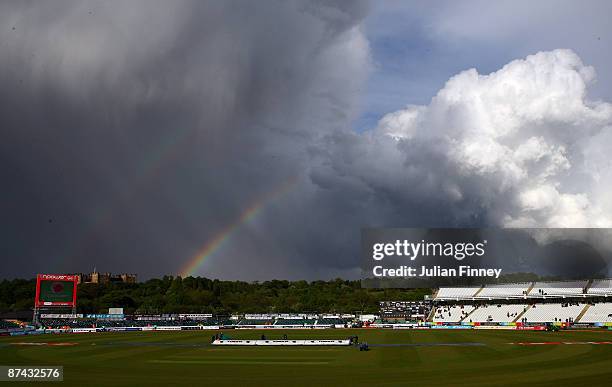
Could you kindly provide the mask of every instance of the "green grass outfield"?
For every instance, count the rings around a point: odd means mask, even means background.
[[[0,365],[64,365],[64,385],[87,386],[103,385],[122,386],[156,385],[161,386],[186,385],[371,385],[464,385],[469,386],[492,385],[520,385],[583,386],[609,385],[612,380],[612,345],[596,344],[531,345],[527,346],[508,344],[514,342],[570,342],[574,343],[612,341],[612,331],[582,331],[552,332],[461,330],[397,330],[338,329],[334,330],[265,330],[268,339],[280,339],[285,332],[290,339],[343,339],[355,334],[370,344],[423,344],[419,346],[372,346],[369,352],[361,352],[354,347],[217,347],[209,345],[212,331],[99,333],[4,337],[0,338]],[[260,330],[228,330],[230,338],[256,339],[264,332]],[[77,343],[69,346],[31,345],[15,345],[34,342],[57,343]]]

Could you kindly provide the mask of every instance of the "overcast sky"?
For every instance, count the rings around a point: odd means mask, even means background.
[[[413,2],[285,1],[58,1],[4,1],[0,3],[0,184],[1,277],[30,277],[39,272],[86,272],[92,270],[137,273],[141,278],[186,273],[226,279],[299,279],[356,278],[361,227],[491,226],[510,227],[610,227],[612,219],[610,152],[612,148],[611,2],[604,1]]]

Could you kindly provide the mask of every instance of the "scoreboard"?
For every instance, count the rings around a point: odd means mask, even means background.
[[[37,274],[35,307],[57,306],[72,307],[76,306],[77,284],[78,276],[74,275]]]

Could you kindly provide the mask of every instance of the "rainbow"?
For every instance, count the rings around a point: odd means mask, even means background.
[[[289,191],[297,182],[297,178],[292,178],[262,197],[242,212],[236,220],[217,233],[213,238],[209,240],[191,257],[180,271],[179,275],[183,278],[194,274],[210,256],[222,248],[235,232],[244,224],[248,222],[261,212],[264,207],[274,199],[283,195]]]

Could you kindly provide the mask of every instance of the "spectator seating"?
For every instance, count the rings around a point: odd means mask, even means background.
[[[523,283],[508,284],[488,285],[485,287],[478,293],[477,298],[511,298],[524,297],[527,293],[532,284],[531,282],[525,282]]]
[[[274,323],[274,325],[295,325],[304,326],[313,325],[315,324],[317,320],[315,319],[310,319],[290,318],[278,318]]]
[[[594,295],[612,295],[612,279],[605,279],[603,280],[594,280],[592,284],[589,288],[587,294]]]
[[[561,304],[557,303],[551,304],[535,304],[530,308],[527,311],[522,317],[527,323],[563,322],[573,322],[584,308],[586,304],[578,303],[565,303]]]
[[[451,288],[447,288],[441,287],[436,295],[436,299],[443,300],[461,299],[472,298],[482,287],[471,287]]]
[[[557,297],[561,298],[578,297],[584,298],[589,295],[600,296],[612,295],[612,279],[590,280],[525,282],[509,284],[493,284],[480,287],[463,287],[459,288],[449,287],[443,287],[439,288],[435,296],[434,300],[438,301],[469,300],[487,299],[485,300],[520,298],[550,298]]]
[[[581,281],[550,282],[536,282],[529,295],[533,297],[544,296],[565,296],[580,295],[584,294],[584,290],[587,286],[588,282],[586,279]]]
[[[247,318],[240,320],[237,325],[271,325],[274,323],[274,319],[245,319]]]
[[[197,320],[185,319],[170,319],[156,320],[152,319],[148,320],[102,320],[85,318],[83,319],[41,319],[40,322],[45,328],[80,328],[101,327],[136,327],[159,326],[187,326],[210,325],[219,325],[218,321],[214,319]]]
[[[96,325],[97,320],[93,319],[88,319],[41,319],[40,322],[43,327],[48,328],[90,328]]]
[[[529,306],[525,304],[515,304],[505,305],[497,304],[495,305],[489,305],[481,306],[474,310],[464,321],[467,322],[512,322]]]
[[[450,306],[440,306],[436,308],[433,319],[434,322],[445,322],[449,323],[454,322],[459,322],[475,309],[475,307],[471,305],[454,305]]]
[[[597,303],[591,305],[586,312],[579,321],[581,323],[597,323],[612,322],[612,303]]]

